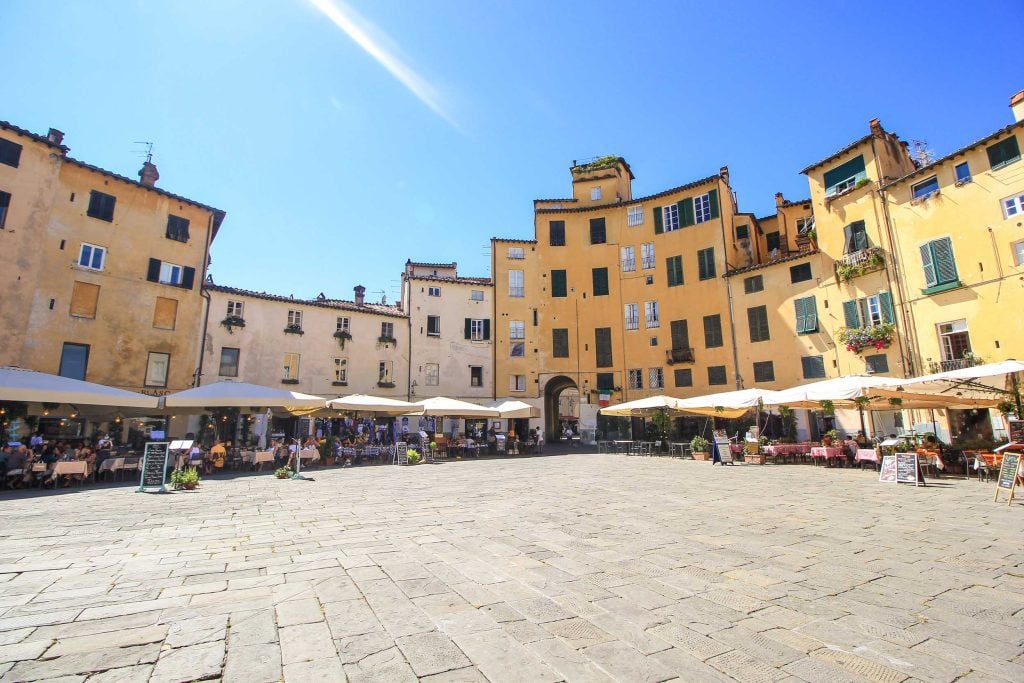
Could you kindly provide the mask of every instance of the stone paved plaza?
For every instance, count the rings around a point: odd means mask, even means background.
[[[791,466],[713,468],[708,463],[602,454],[573,455],[399,467],[379,466],[313,472],[316,482],[278,481],[266,475],[210,480],[195,492],[143,496],[127,486],[0,496],[0,672],[2,681],[290,681],[778,681],[1024,681],[1024,506],[992,503],[993,485],[960,480],[925,488],[883,485],[870,472]]]

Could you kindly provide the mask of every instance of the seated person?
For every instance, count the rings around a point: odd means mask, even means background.
[[[210,474],[212,467],[223,468],[226,460],[227,452],[226,448],[223,443],[218,440],[216,440],[210,451],[210,459],[205,463],[206,467],[205,469],[206,474]]]
[[[6,471],[8,483],[12,488],[19,486],[26,481],[26,469],[29,460],[27,450],[23,445],[16,448],[6,447],[7,457]]]

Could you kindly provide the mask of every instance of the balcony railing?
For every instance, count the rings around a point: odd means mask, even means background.
[[[877,247],[870,247],[843,255],[836,263],[836,269],[837,277],[844,282],[859,276],[881,269],[885,264],[884,255],[881,249]]]
[[[944,360],[937,362],[933,361],[929,363],[929,368],[931,373],[935,373],[972,367],[983,364],[983,360],[976,357],[964,357],[964,358]]]
[[[667,352],[667,359],[669,364],[680,363],[692,363],[695,361],[694,356],[694,351],[692,347],[685,347],[681,348],[674,348],[668,351]]]
[[[873,256],[880,255],[881,251],[878,247],[867,247],[869,248],[859,250],[845,254],[839,259],[839,263],[845,265],[858,266],[870,263]]]

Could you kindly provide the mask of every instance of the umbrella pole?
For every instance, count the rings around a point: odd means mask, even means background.
[[[296,425],[295,429],[296,439],[295,447],[296,465],[296,470],[291,479],[296,480],[313,481],[313,479],[305,477],[301,474],[301,446],[302,440],[299,431],[300,419],[296,419]]]
[[[865,419],[865,414],[863,406],[858,406],[859,412],[861,431],[866,437],[867,433]]]

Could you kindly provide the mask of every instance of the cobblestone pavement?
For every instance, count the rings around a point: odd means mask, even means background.
[[[382,466],[313,472],[316,482],[278,481],[267,475],[207,481],[199,491],[162,496],[137,494],[128,486],[0,497],[0,681],[123,681],[473,681],[719,681],[1024,681],[1024,504],[992,503],[993,486],[960,480],[925,488],[883,485],[869,472],[796,466],[714,468],[706,463],[615,455],[575,455],[399,467]]]

